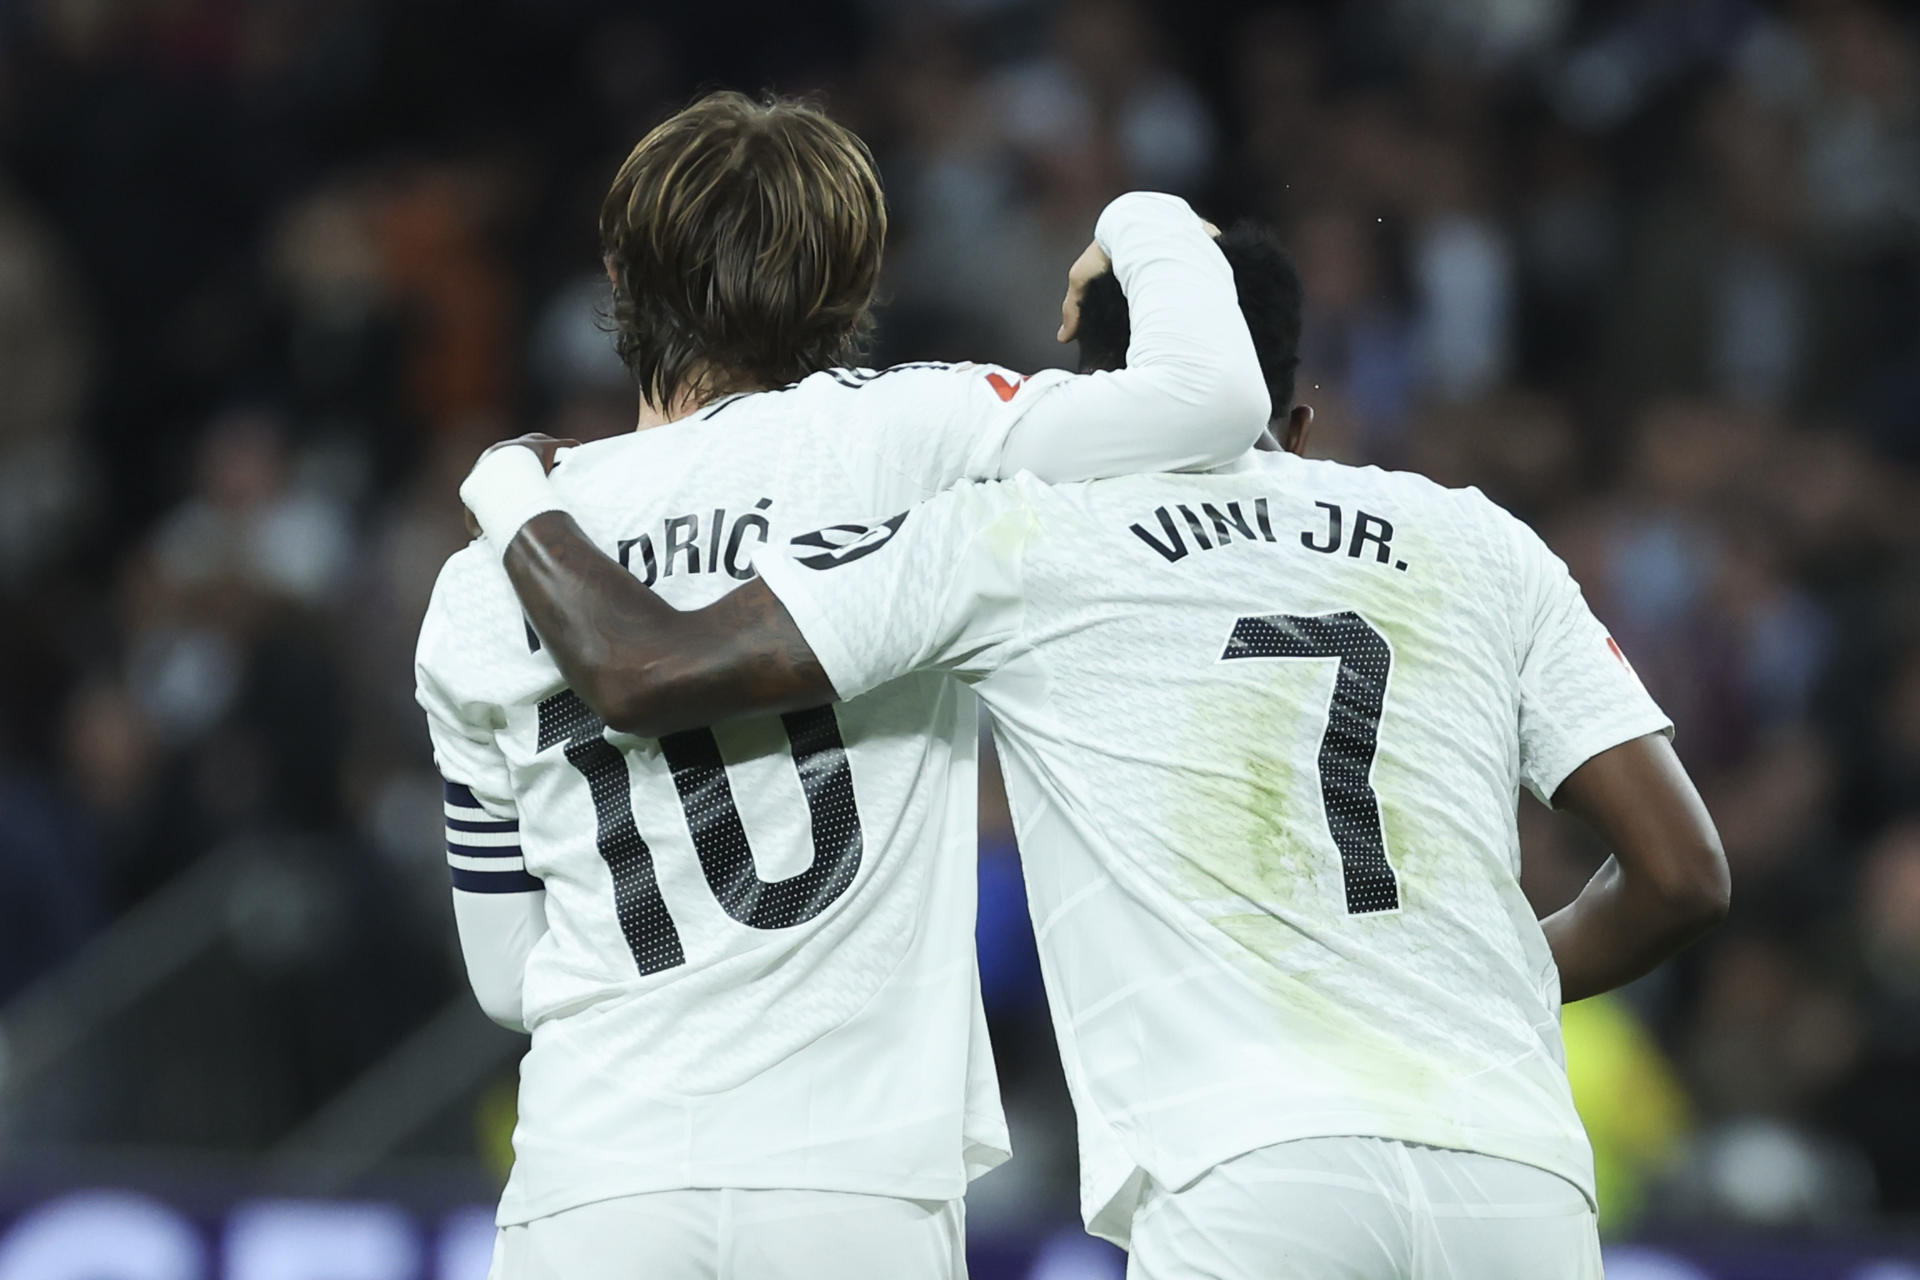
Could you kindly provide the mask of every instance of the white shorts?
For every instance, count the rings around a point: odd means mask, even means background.
[[[966,1280],[963,1201],[920,1201],[861,1194],[803,1190],[688,1189],[635,1195],[593,1203],[499,1230],[487,1280],[864,1280]]]
[[[1220,1164],[1180,1191],[1151,1186],[1133,1220],[1127,1280],[1600,1280],[1602,1269],[1595,1214],[1581,1190],[1555,1174],[1513,1161],[1374,1138],[1304,1139],[1263,1148]]]

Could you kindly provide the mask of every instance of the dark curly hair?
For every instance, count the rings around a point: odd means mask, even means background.
[[[1216,239],[1234,274],[1239,303],[1248,325],[1271,398],[1273,420],[1284,419],[1293,405],[1302,318],[1302,286],[1291,258],[1272,229],[1253,222],[1240,222]],[[1089,282],[1082,299],[1078,336],[1080,372],[1122,369],[1130,339],[1130,321],[1125,297],[1116,278],[1110,271]]]
[[[724,91],[705,96],[650,131],[623,163],[602,205],[599,225],[603,257],[614,286],[609,322],[619,352],[649,404],[664,410],[684,394],[703,399],[737,390],[785,385],[818,371],[852,362],[871,330],[871,315],[888,227],[885,200],[872,156],[858,136],[809,105]]]

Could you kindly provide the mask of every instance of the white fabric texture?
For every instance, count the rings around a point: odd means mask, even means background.
[[[1181,1190],[1149,1187],[1134,1226],[1127,1280],[1601,1280],[1601,1258],[1595,1212],[1580,1189],[1543,1169],[1490,1157],[1371,1138],[1321,1138],[1263,1147],[1210,1170]]]
[[[1524,781],[1548,791],[1583,757],[1671,726],[1611,644],[1563,567],[1532,532],[1473,490],[1449,491],[1417,476],[1264,453],[1218,475],[1133,478],[1052,488],[1028,480],[957,488],[906,514],[887,543],[845,562],[767,558],[760,567],[842,695],[855,696],[914,671],[949,670],[970,681],[991,711],[1021,848],[1048,995],[1081,1130],[1082,1209],[1091,1230],[1122,1242],[1142,1178],[1177,1187],[1240,1152],[1299,1138],[1360,1133],[1534,1163],[1590,1190],[1592,1156],[1566,1081],[1552,953],[1518,882],[1517,793]]]
[[[966,1280],[962,1201],[920,1201],[833,1192],[782,1190],[689,1189],[623,1197],[589,1204],[500,1230],[487,1280],[866,1280]]]

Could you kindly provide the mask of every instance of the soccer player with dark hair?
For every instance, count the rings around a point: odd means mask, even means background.
[[[569,676],[590,662],[625,731],[647,737],[748,713],[779,712],[941,674],[973,688],[992,711],[1056,1030],[1081,1133],[1082,1210],[1090,1230],[1129,1247],[1135,1280],[1205,1275],[1230,1280],[1599,1280],[1592,1155],[1567,1086],[1559,1007],[1643,975],[1724,915],[1730,884],[1716,830],[1667,739],[1671,729],[1561,563],[1531,530],[1473,490],[1268,450],[1205,473],[1050,486],[1031,479],[960,486],[885,520],[847,527],[853,554],[821,555],[808,535],[758,561],[759,578],[705,608],[679,611],[605,557],[558,511],[505,531],[507,573]],[[1520,889],[1516,795],[1522,786],[1589,821],[1613,855],[1573,904],[1537,921]],[[1269,385],[1289,395],[1299,303],[1290,272],[1254,245],[1244,268],[1223,240]],[[1089,272],[1077,325],[1095,324],[1086,363],[1111,362],[1114,328]],[[1290,436],[1309,418],[1277,397]]]
[[[823,697],[778,718],[640,739],[606,723],[604,689],[564,678],[501,571],[499,544],[480,541],[451,558],[438,580],[419,640],[415,680],[445,784],[455,914],[472,984],[488,1014],[533,1036],[522,1069],[514,1167],[500,1204],[495,1276],[940,1280],[963,1274],[961,1197],[969,1178],[1008,1155],[972,952],[977,712],[973,695],[938,674],[911,679],[835,708]],[[816,109],[722,93],[704,98],[646,135],[618,171],[599,218],[617,344],[640,388],[639,432],[572,450],[551,481],[528,449],[491,450],[461,490],[483,527],[510,534],[535,513],[564,505],[610,557],[606,564],[691,609],[752,578],[758,557],[801,536],[823,560],[853,562],[878,542],[848,519],[901,510],[955,483],[1029,472],[1055,481],[1228,462],[1259,437],[1269,404],[1226,263],[1192,210],[1168,195],[1123,195],[1101,214],[1095,240],[1134,309],[1125,370],[1084,375],[940,364],[856,369],[882,259],[888,215],[870,155],[859,139]]]
[[[1294,386],[1302,324],[1302,285],[1290,255],[1272,229],[1253,222],[1243,222],[1214,239],[1234,274],[1238,302],[1246,320],[1274,412],[1274,434],[1263,437],[1261,447],[1302,453],[1313,415],[1311,407],[1294,401]],[[1124,369],[1131,331],[1126,297],[1111,271],[1102,271],[1087,281],[1080,299],[1077,340],[1080,373]]]

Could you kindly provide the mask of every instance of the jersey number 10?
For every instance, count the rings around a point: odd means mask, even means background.
[[[834,709],[823,706],[781,716],[811,817],[814,860],[804,872],[774,883],[760,880],[714,735],[706,728],[669,735],[661,740],[705,879],[720,904],[734,920],[757,929],[782,929],[811,920],[845,892],[861,863],[863,840],[847,758]],[[637,830],[632,809],[631,780],[623,753],[604,738],[604,723],[569,689],[539,704],[538,750],[564,743],[564,756],[588,783],[596,815],[598,851],[611,869],[619,924],[641,973],[655,973],[686,963],[680,937],[659,890],[650,848]]]

